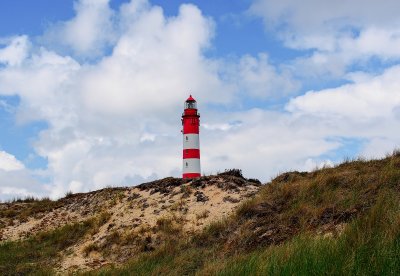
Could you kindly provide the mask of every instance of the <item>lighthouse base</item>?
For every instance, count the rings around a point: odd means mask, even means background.
[[[201,177],[201,174],[199,173],[184,173],[182,176],[183,179],[190,178],[196,178]]]

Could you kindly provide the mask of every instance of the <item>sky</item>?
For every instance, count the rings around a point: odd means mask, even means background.
[[[203,175],[213,174],[232,168],[241,168],[245,176],[267,182],[280,173],[293,170],[310,171],[323,166],[332,166],[350,158],[381,158],[400,146],[400,30],[400,1],[348,0],[329,1],[325,0],[234,0],[230,1],[94,0],[1,0],[0,8],[0,201],[29,196],[59,198],[70,192],[86,192],[110,186],[129,186],[169,176],[180,177],[182,162],[181,114],[185,100],[191,93],[197,101],[200,114],[201,168]]]

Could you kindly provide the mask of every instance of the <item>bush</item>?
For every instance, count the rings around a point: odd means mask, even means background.
[[[73,193],[72,191],[67,191],[65,194],[65,198],[72,198],[74,194]]]
[[[242,174],[242,170],[238,169],[228,169],[230,170],[226,170],[223,172],[218,174],[218,175],[225,176],[233,176],[241,178],[244,178]]]

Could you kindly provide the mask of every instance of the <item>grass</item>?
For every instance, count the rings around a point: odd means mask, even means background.
[[[58,258],[58,253],[62,250],[67,248],[75,243],[92,228],[94,224],[93,219],[85,222],[65,226],[49,232],[42,233],[26,240],[13,242],[7,242],[0,245],[0,275],[22,275],[34,273],[41,274],[52,274],[52,268],[55,264]]]
[[[310,173],[291,172],[279,176],[261,190],[256,198],[243,203],[232,217],[213,223],[200,233],[188,240],[183,238],[172,246],[164,246],[149,253],[143,253],[121,268],[110,267],[94,272],[103,275],[267,275],[400,275],[400,203],[399,199],[400,183],[400,154],[396,153],[383,160],[366,160],[360,159],[348,161],[333,168],[326,167]],[[340,225],[346,225],[342,232],[338,230]],[[319,229],[328,229],[325,233]],[[271,232],[271,236],[262,235]]]
[[[173,217],[161,217],[154,228],[142,233],[110,233],[104,244],[108,248],[124,249],[120,245],[138,246],[137,251],[129,261],[121,266],[110,266],[83,274],[90,275],[400,275],[400,153],[396,152],[382,160],[349,160],[332,168],[326,167],[309,173],[291,172],[282,174],[263,187],[254,199],[242,203],[233,216],[214,222],[199,233],[187,236],[180,230],[184,222]],[[69,246],[71,241],[85,234],[89,234],[98,229],[98,225],[109,220],[110,215],[104,212],[93,222],[86,226],[72,225],[70,229],[64,228],[20,242],[7,243],[0,245],[0,274],[14,273],[27,274],[38,271],[43,274],[49,273],[60,251]],[[100,251],[105,249],[90,243],[84,252]],[[184,202],[176,202],[176,210],[180,209]]]
[[[381,195],[376,204],[363,216],[351,222],[341,235],[336,238],[311,235],[310,233],[304,233],[282,244],[254,250],[233,255],[224,255],[222,249],[209,244],[197,244],[192,241],[178,244],[172,247],[163,247],[153,252],[141,255],[121,268],[111,267],[88,274],[91,275],[222,275],[340,275],[400,275],[400,207],[398,197],[386,193]],[[206,229],[208,235],[215,236],[224,226],[219,223]]]
[[[83,253],[86,257],[90,255],[91,252],[94,252],[99,251],[99,247],[98,245],[94,243],[91,243],[89,244],[83,248]]]
[[[196,219],[199,220],[204,219],[208,217],[210,212],[209,210],[205,210],[200,213],[196,215]]]
[[[25,240],[0,243],[0,275],[24,275],[28,274],[41,275],[54,275],[53,269],[59,259],[61,251],[75,244],[86,235],[91,235],[98,231],[99,227],[107,221],[108,214],[102,213],[97,217],[78,223],[67,225],[48,232],[43,232]]]
[[[198,250],[194,248],[184,248],[182,244],[169,244],[161,247],[157,250],[149,253],[138,255],[140,256],[122,267],[113,267],[113,266],[97,271],[82,273],[85,275],[138,275],[136,276],[145,275],[194,275],[204,264],[205,259],[204,256],[210,256],[211,252],[207,251]]]
[[[14,203],[14,207],[0,210],[0,217],[11,219],[17,219],[21,221],[26,221],[28,217],[36,215],[40,213],[46,212],[58,207],[62,205],[62,203],[58,201],[53,201],[48,198],[37,199],[33,198],[27,198],[23,199],[17,199],[9,203]]]
[[[280,246],[274,246],[264,250],[259,250],[250,254],[239,255],[219,263],[215,262],[207,267],[201,274],[222,275],[400,275],[400,212],[398,199],[390,196],[384,196],[367,214],[351,223],[339,238],[324,238],[307,235],[300,236]]]

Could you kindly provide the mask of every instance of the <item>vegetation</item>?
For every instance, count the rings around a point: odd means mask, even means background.
[[[221,249],[211,245],[199,246],[192,243],[182,243],[176,246],[165,246],[151,253],[143,254],[138,258],[121,268],[112,267],[87,274],[114,275],[183,275],[187,274],[208,275],[400,275],[400,217],[399,202],[396,197],[384,195],[365,216],[359,218],[352,222],[338,238],[328,237],[318,237],[308,234],[301,235],[283,244],[264,248],[260,248],[252,252],[229,255],[221,254]],[[217,224],[207,229],[208,235],[213,236],[222,225]]]
[[[93,221],[88,221],[86,222],[72,225],[68,225],[50,232],[40,234],[32,238],[23,241],[13,242],[7,242],[0,245],[0,274],[5,275],[21,275],[31,273],[46,274],[50,274],[51,268],[56,262],[59,252],[64,249],[73,244],[87,232],[93,225]]]
[[[0,275],[24,275],[28,274],[45,275],[54,275],[53,267],[57,264],[60,256],[60,252],[77,243],[80,239],[86,235],[91,235],[98,231],[99,227],[104,224],[108,215],[103,212],[100,216],[87,220],[83,222],[64,226],[55,230],[41,233],[33,237],[21,241],[7,242],[0,244]]]
[[[247,254],[239,254],[234,257],[213,262],[203,269],[200,274],[235,275],[400,275],[400,216],[398,199],[390,196],[385,196],[364,216],[357,219],[349,225],[342,235],[337,238],[327,237],[317,237],[307,234],[302,235],[282,245],[272,247]]]
[[[138,250],[127,263],[118,267],[112,265],[99,270],[85,273],[91,275],[310,275],[400,275],[400,151],[382,160],[348,160],[334,168],[323,168],[309,173],[301,172],[290,172],[282,174],[263,187],[254,199],[244,202],[233,216],[213,223],[200,233],[187,236],[181,231],[184,221],[177,217],[160,217],[152,231],[133,234],[114,231],[107,237],[102,245],[88,244],[83,253],[87,255],[94,251],[112,254],[112,250],[119,250],[115,245],[137,244]],[[94,233],[100,225],[109,220],[109,214],[103,213],[95,219],[79,224],[67,226],[20,242],[8,242],[0,245],[0,274],[19,274],[35,272],[48,273],[62,251],[82,236]],[[224,173],[239,175],[240,170],[231,170]],[[206,217],[206,211],[198,219]],[[178,201],[176,208],[182,207]]]
[[[181,239],[179,243],[171,244],[167,242],[150,253],[143,253],[122,267],[110,267],[88,274],[113,275],[182,275],[186,274],[209,275],[381,275],[400,275],[400,153],[396,152],[384,160],[359,160],[347,161],[334,168],[325,168],[309,173],[290,172],[279,176],[263,188],[255,199],[242,203],[235,216],[214,223],[190,239]]]
[[[38,199],[31,197],[23,199],[17,199],[7,204],[13,204],[13,208],[0,209],[0,217],[12,219],[16,219],[22,221],[26,221],[29,216],[33,216],[45,212],[49,211],[62,205],[61,204],[60,201],[53,201],[48,198]]]

